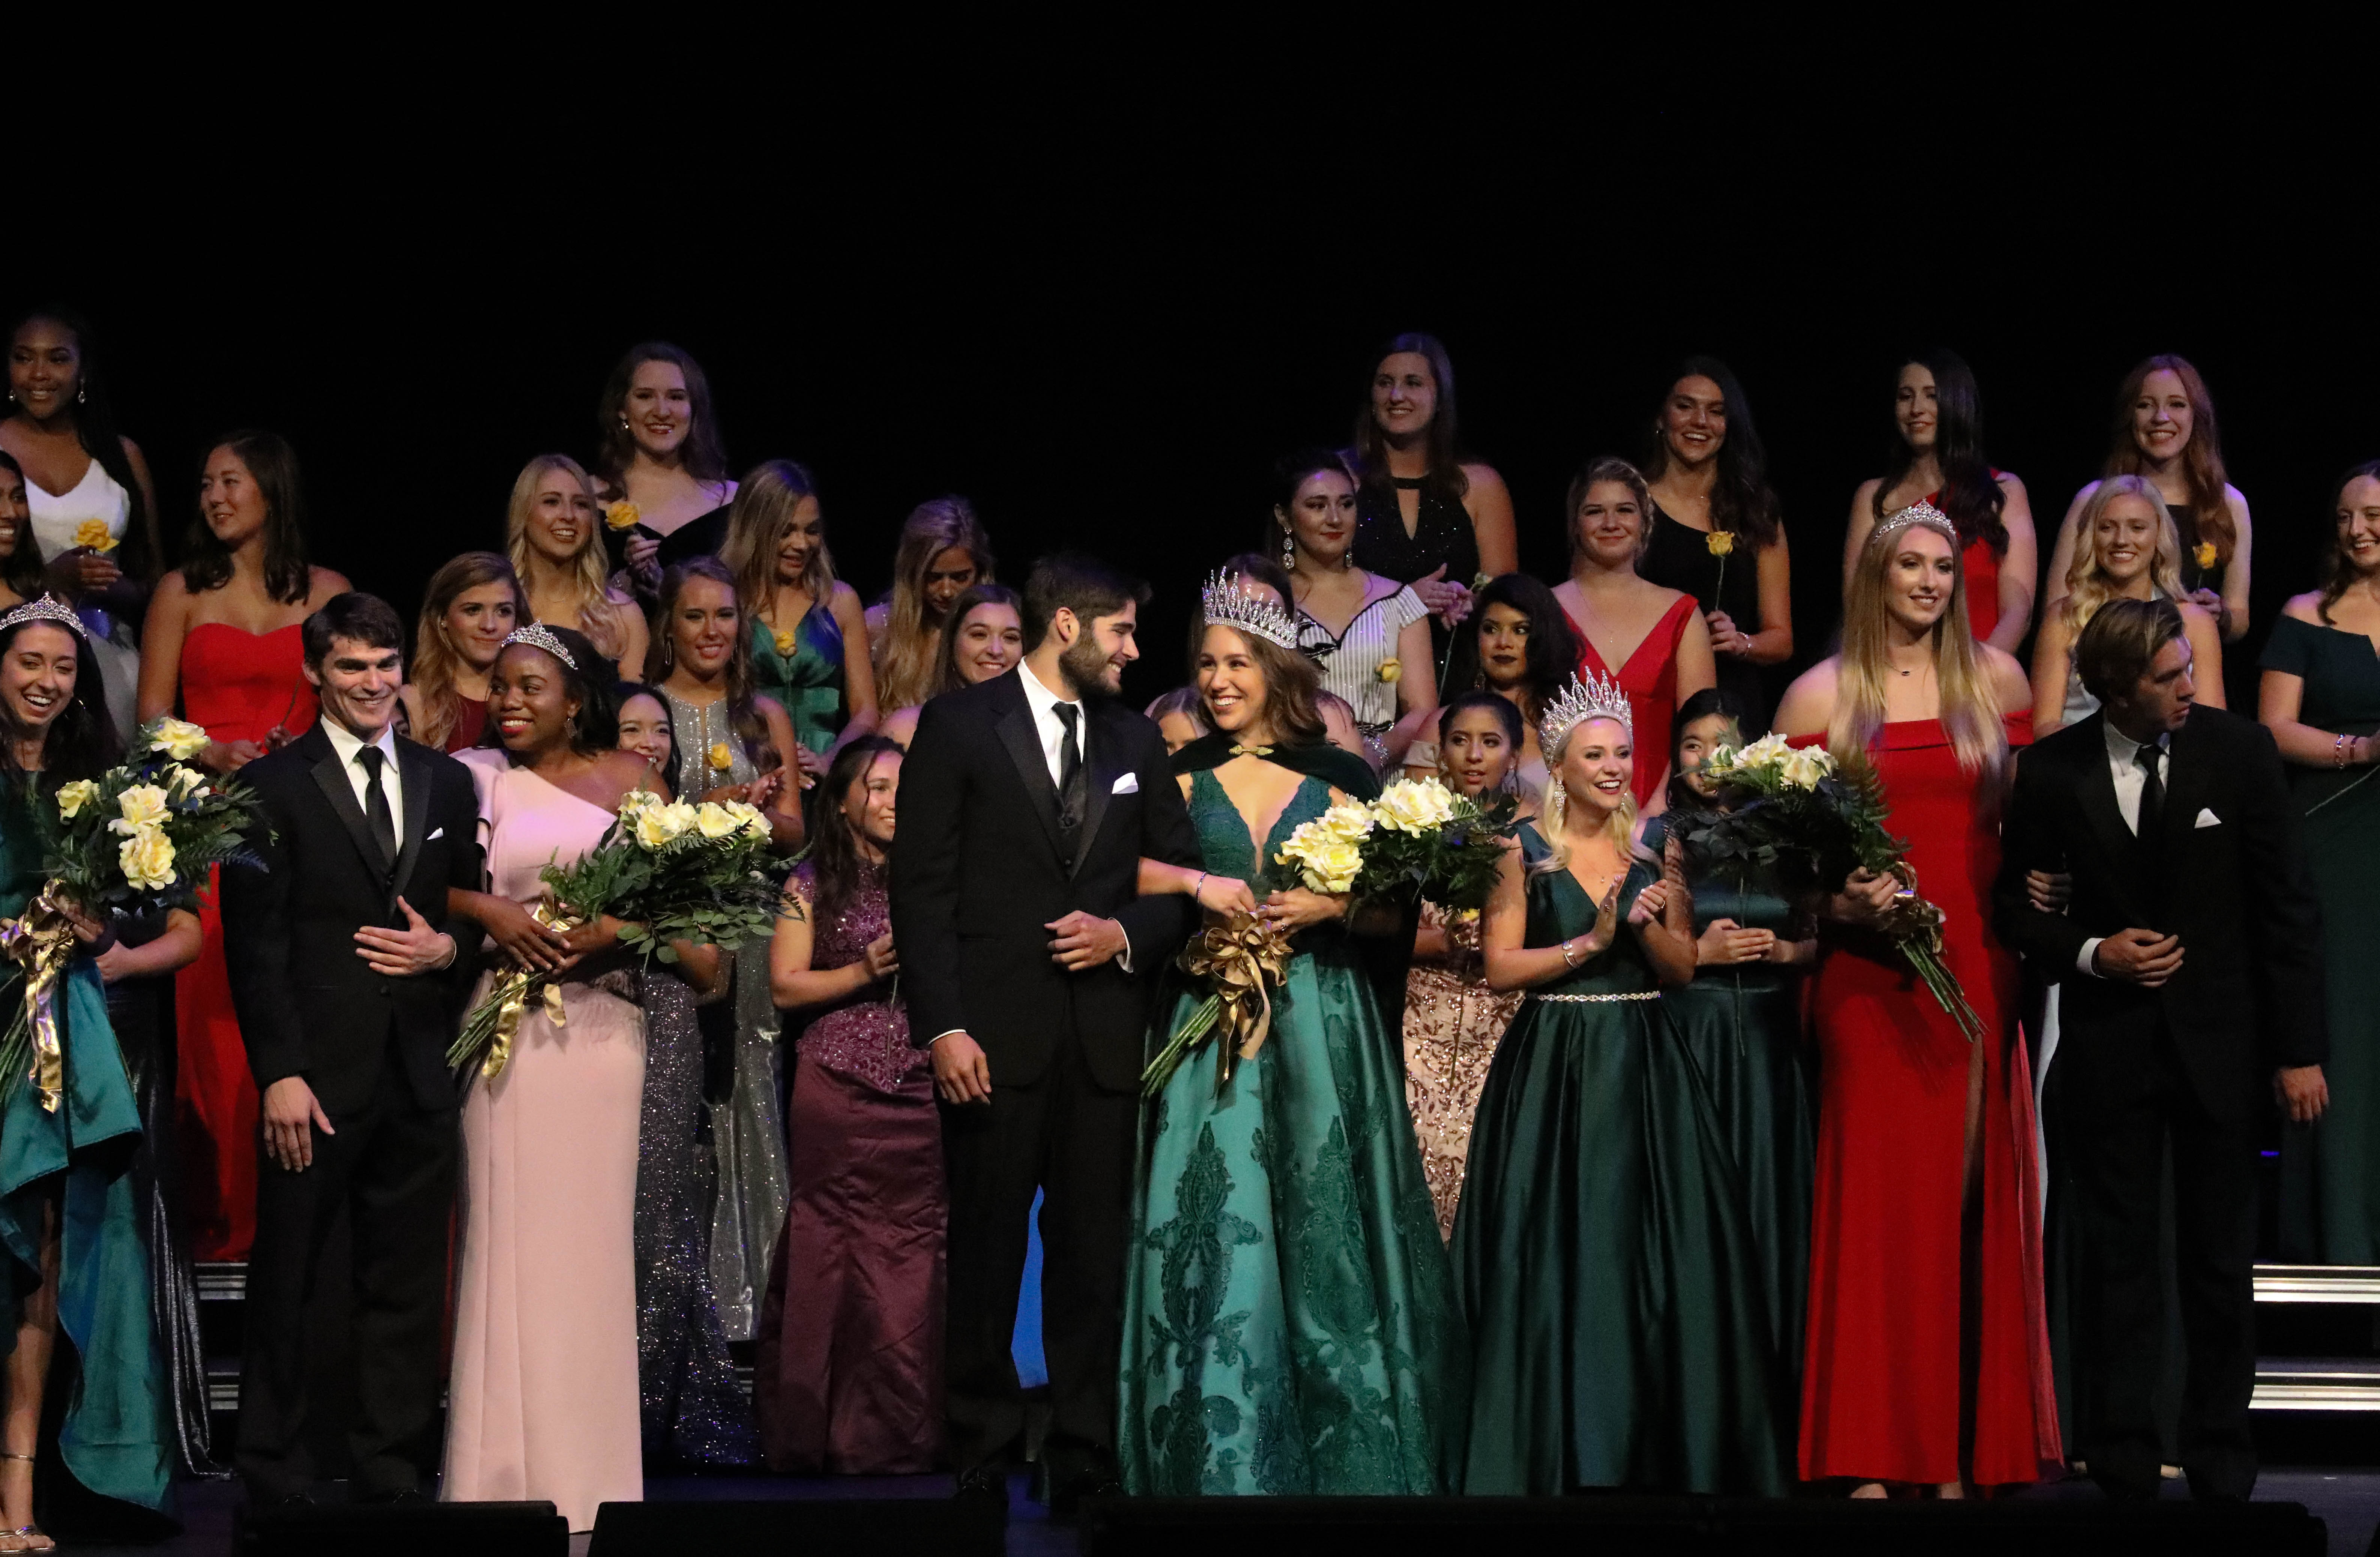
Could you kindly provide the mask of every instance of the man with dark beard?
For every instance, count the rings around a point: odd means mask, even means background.
[[[1043,1192],[1043,1306],[1052,1416],[1042,1457],[1053,1515],[1066,1517],[1083,1495],[1112,1490],[1123,1243],[1149,991],[1197,912],[1193,896],[1137,894],[1142,857],[1197,870],[1199,846],[1155,724],[1112,700],[1135,648],[1136,609],[1148,591],[1087,558],[1062,554],[1038,563],[1023,590],[1027,656],[1014,671],[927,703],[904,767],[891,880],[892,927],[904,966],[913,1041],[929,1048],[943,1113],[949,1193],[946,1417],[959,1496],[1005,1507],[1005,1471],[1023,1444],[1026,1409],[1010,1352],[1035,1191]]]

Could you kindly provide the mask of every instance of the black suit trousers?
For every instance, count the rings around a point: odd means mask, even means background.
[[[2081,1299],[2086,1376],[2081,1452],[2095,1479],[2116,1495],[2156,1496],[2160,1441],[2155,1403],[2162,1372],[2166,1320],[2158,1251],[2162,1165],[2168,1140],[2173,1166],[2176,1263],[2187,1364],[2180,1424],[2180,1454],[2193,1491],[2203,1496],[2248,1496],[2257,1477],[2249,1417],[2256,1365],[2252,1271],[2257,1223],[2255,1131],[2250,1121],[2219,1119],[2206,1110],[2182,1069],[2168,1032],[2159,1031],[2145,1064],[2128,1072],[2101,1067],[2068,1093],[2067,1125],[2082,1253]],[[2092,1034],[2069,1033],[2058,1064],[2069,1064],[2065,1046],[2089,1044]]]
[[[959,1472],[1001,1466],[1023,1442],[1026,1412],[1011,1351],[1035,1191],[1043,1191],[1043,1323],[1052,1417],[1042,1461],[1053,1488],[1087,1475],[1112,1475],[1123,1265],[1138,1103],[1136,1091],[1110,1091],[1094,1079],[1077,1040],[1062,1037],[1050,1064],[1029,1085],[994,1087],[989,1104],[941,1105],[948,1188],[946,1405],[952,1466]]]
[[[349,1210],[353,1234],[355,1410],[350,1434],[353,1487],[361,1496],[413,1489],[435,1468],[449,1227],[460,1146],[457,1109],[421,1106],[391,1043],[378,1081],[362,1106],[332,1118],[332,1134],[314,1127],[312,1166],[293,1174],[260,1152],[256,1234],[249,1271],[237,1466],[254,1495],[269,1502],[307,1489],[314,1475],[305,1439],[308,1401],[307,1314],[314,1274],[342,1205]]]

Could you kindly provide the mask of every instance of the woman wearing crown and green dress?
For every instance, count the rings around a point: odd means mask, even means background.
[[[1295,626],[1279,604],[1220,579],[1207,587],[1194,681],[1214,734],[1184,747],[1174,763],[1210,874],[1247,884],[1223,893],[1202,873],[1143,862],[1141,890],[1193,892],[1210,906],[1246,906],[1293,937],[1285,979],[1270,991],[1270,1028],[1260,1048],[1222,1081],[1210,1045],[1173,1071],[1144,1125],[1126,1283],[1118,1451],[1125,1490],[1135,1493],[1428,1494],[1445,1491],[1467,1402],[1466,1352],[1451,1279],[1403,1094],[1400,1033],[1383,1020],[1357,947],[1347,898],[1308,892],[1276,857],[1293,831],[1342,799],[1374,797],[1378,784],[1364,762],[1328,743],[1315,701],[1318,673],[1298,651]],[[1160,1006],[1160,1044],[1201,998],[1188,991]]]
[[[1522,826],[1484,913],[1483,951],[1488,986],[1529,993],[1490,1066],[1476,1113],[1452,1252],[1473,1347],[1474,1394],[1459,1490],[1468,1495],[1560,1495],[1586,1487],[1778,1495],[1790,1488],[1791,1378],[1774,1343],[1754,1230],[1721,1117],[1659,994],[1692,979],[1696,958],[1693,909],[1674,845],[1665,863],[1633,857],[1633,734],[1629,696],[1617,683],[1591,674],[1572,683],[1544,714],[1539,739],[1550,771],[1543,821]]]

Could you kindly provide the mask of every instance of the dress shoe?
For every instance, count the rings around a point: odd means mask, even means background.
[[[1081,1505],[1085,1499],[1121,1496],[1123,1490],[1119,1480],[1111,1472],[1095,1471],[1077,1475],[1057,1489],[1048,1501],[1049,1515],[1052,1523],[1072,1524],[1078,1518]]]
[[[1008,1505],[1008,1488],[1004,1475],[993,1468],[980,1467],[959,1474],[956,1478],[953,1501],[988,1508],[996,1508],[1004,1514]]]

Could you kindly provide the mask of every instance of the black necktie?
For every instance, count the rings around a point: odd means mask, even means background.
[[[1077,705],[1058,702],[1054,708],[1064,728],[1060,755],[1059,786],[1063,824],[1070,828],[1079,824],[1085,810],[1087,797],[1087,784],[1077,731],[1080,711]]]
[[[2165,796],[2165,786],[2159,771],[2160,748],[2153,743],[2141,746],[2136,751],[2135,760],[2143,772],[2143,781],[2140,802],[2136,835],[2145,845],[2156,836],[2160,826]]]
[[[379,747],[367,747],[358,752],[357,760],[364,765],[368,777],[366,788],[366,815],[371,833],[382,852],[384,865],[393,870],[397,857],[396,838],[393,814],[381,775],[387,754]]]

